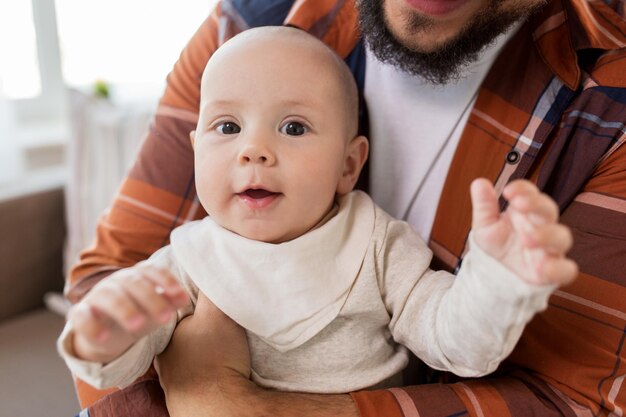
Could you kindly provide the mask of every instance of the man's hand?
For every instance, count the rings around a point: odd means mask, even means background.
[[[187,376],[206,381],[214,378],[214,373],[229,370],[248,380],[250,376],[250,359],[247,339],[244,329],[228,317],[200,292],[194,314],[184,319],[179,323],[167,348],[157,359],[156,364],[160,379],[165,389],[169,388],[176,389],[189,382]]]
[[[500,213],[496,193],[490,182],[484,179],[477,179],[472,183],[471,192],[473,211],[472,227],[475,241],[486,253],[503,263],[506,267],[526,282],[537,285],[545,285],[549,284],[564,285],[574,280],[578,272],[577,265],[571,260],[566,258],[566,253],[572,245],[573,239],[570,230],[565,226],[558,223],[559,211],[554,201],[548,196],[539,192],[535,185],[525,180],[513,181],[504,188],[503,195],[510,203],[505,213]]]
[[[74,354],[81,359],[97,362],[108,363],[119,356],[138,340],[156,328],[172,319],[177,309],[189,303],[189,298],[177,281],[167,271],[143,265],[118,271],[108,278],[99,282],[83,299],[70,310],[68,317],[72,324],[72,342]]]
[[[288,417],[358,417],[357,410],[349,395],[322,395],[278,392],[260,388],[250,381],[250,356],[245,331],[223,313],[204,296],[200,293],[194,314],[180,322],[166,351],[158,357],[155,363],[166,398],[168,411],[172,417],[255,417],[259,416]]]
[[[250,373],[250,358],[245,330],[228,317],[200,292],[194,314],[182,320],[178,325],[166,350],[156,358],[155,364],[161,384],[165,393],[168,410],[171,416],[190,416],[232,415],[219,408],[230,406],[227,396],[237,400],[249,394],[249,390],[257,387],[249,381]]]

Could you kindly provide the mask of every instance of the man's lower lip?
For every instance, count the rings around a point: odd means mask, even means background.
[[[464,5],[468,0],[405,0],[408,5],[413,8],[425,14],[432,15],[444,15],[452,12]]]
[[[261,198],[253,198],[247,195],[242,193],[243,194],[237,194],[242,202],[249,207],[255,209],[259,209],[266,208],[276,200],[281,194],[278,193],[269,195],[269,196]]]

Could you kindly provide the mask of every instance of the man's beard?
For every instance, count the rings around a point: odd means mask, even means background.
[[[478,14],[453,38],[430,52],[414,51],[397,40],[388,27],[383,6],[384,0],[358,0],[360,28],[368,47],[380,61],[390,64],[407,73],[420,76],[434,84],[444,84],[461,76],[462,69],[472,62],[476,61],[484,47],[491,44],[497,36],[503,33],[515,22],[527,16],[541,5],[530,6],[524,9],[516,8],[505,11],[497,10],[502,0],[491,0],[488,6]],[[436,24],[427,17],[415,14],[406,22],[411,32],[418,36]]]

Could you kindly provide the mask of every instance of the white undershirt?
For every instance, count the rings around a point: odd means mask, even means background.
[[[434,85],[420,77],[406,74],[392,66],[378,61],[370,51],[366,52],[366,71],[364,93],[370,119],[370,136],[372,147],[370,158],[370,191],[374,201],[393,216],[408,221],[425,242],[429,238],[439,199],[453,155],[472,108],[476,92],[501,49],[521,25],[516,23],[508,32],[498,37],[495,42],[481,53],[479,59],[466,68],[459,80],[445,85]],[[405,214],[415,193],[423,180],[423,185],[409,213]],[[427,177],[427,171],[441,149],[441,155]],[[449,135],[448,143],[443,147]]]

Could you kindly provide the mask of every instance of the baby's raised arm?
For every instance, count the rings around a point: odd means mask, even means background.
[[[391,317],[389,327],[393,337],[397,342],[406,346],[431,367],[452,372],[462,376],[475,377],[490,373],[510,354],[520,337],[525,326],[535,314],[546,308],[549,297],[556,287],[571,282],[577,274],[577,265],[564,256],[572,243],[571,233],[567,227],[558,223],[558,210],[554,202],[528,181],[515,181],[505,187],[503,194],[510,204],[504,212],[500,212],[496,192],[488,180],[478,179],[472,185],[473,229],[470,235],[469,250],[456,277],[445,271],[433,271],[428,268],[432,254],[406,223],[398,221],[390,221],[386,233],[386,238],[378,259],[384,301]]]

